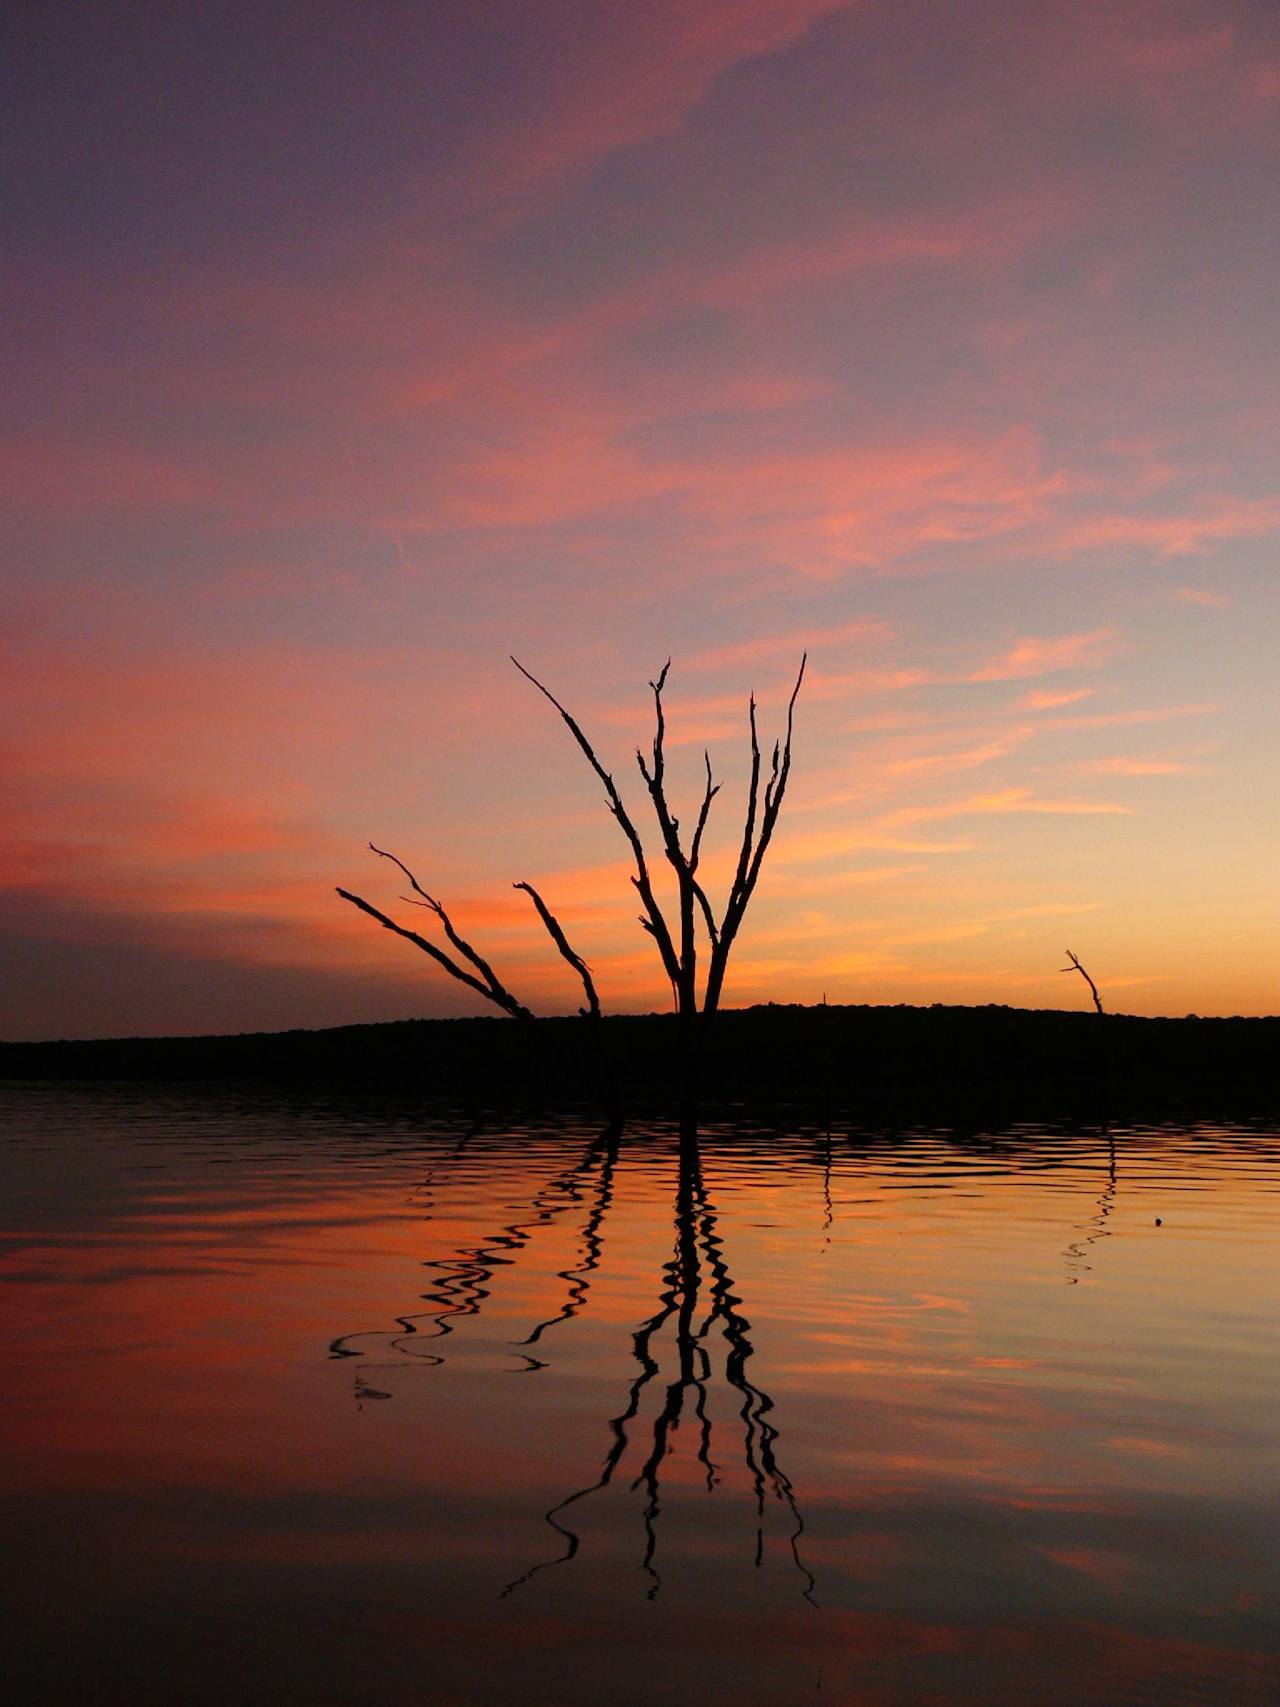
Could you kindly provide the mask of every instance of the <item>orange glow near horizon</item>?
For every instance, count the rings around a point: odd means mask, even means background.
[[[253,25],[279,89],[246,83],[238,25],[148,33],[105,14],[61,35],[33,24],[18,47],[18,97],[8,396],[0,452],[9,531],[0,601],[0,744],[9,808],[0,836],[0,1038],[243,1030],[477,1011],[466,991],[336,900],[337,883],[394,912],[397,887],[363,845],[393,848],[537,1011],[571,1011],[579,994],[513,881],[534,881],[593,967],[607,1008],[664,1008],[667,983],[635,921],[625,848],[563,726],[505,661],[514,652],[577,714],[643,822],[633,748],[652,737],[647,678],[671,654],[668,733],[677,809],[695,812],[704,744],[723,782],[708,835],[708,887],[722,896],[741,823],[749,692],[772,740],[801,650],[809,650],[788,800],[730,971],[726,1000],[1078,1005],[1082,991],[1057,973],[1069,941],[1115,1008],[1148,1014],[1280,1012],[1280,914],[1276,908],[1277,533],[1274,185],[1280,165],[1280,14],[1239,0],[1141,0],[1119,9],[1039,8],[1013,31],[1006,7],[975,0],[960,13],[910,0],[604,0],[585,18],[503,0],[336,37],[307,7]]]

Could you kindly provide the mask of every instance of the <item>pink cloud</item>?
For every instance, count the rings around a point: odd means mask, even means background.
[[[829,657],[832,651],[853,643],[885,644],[893,638],[893,627],[881,618],[867,616],[833,627],[816,624],[806,629],[794,629],[786,633],[763,636],[698,652],[687,660],[688,668],[712,671],[736,669],[762,661],[797,659],[804,651]]]
[[[777,53],[823,16],[842,8],[848,0],[649,0],[642,8],[623,2],[586,17],[548,15],[541,74],[531,88],[537,95],[523,114],[507,114],[507,123],[481,135],[459,151],[453,175],[454,191],[474,215],[489,205],[540,196],[583,174],[613,151],[678,131],[689,112],[700,104],[715,79],[740,62]]]
[[[1220,541],[1266,535],[1280,526],[1280,499],[1270,497],[1262,499],[1211,498],[1175,514],[1151,515],[1133,512],[1096,515],[1064,523],[1058,536],[1058,549],[1067,553],[1109,550],[1118,547],[1148,549],[1163,557],[1198,555]]]
[[[1174,589],[1173,598],[1180,603],[1215,609],[1226,608],[1230,602],[1227,596],[1207,589],[1187,586]]]
[[[1017,641],[1006,651],[971,674],[967,679],[974,682],[1018,680],[1068,669],[1096,669],[1107,663],[1124,648],[1115,628],[1106,627],[1087,632],[1049,637],[1027,636]]]
[[[1059,691],[1045,690],[1032,690],[1017,701],[1019,709],[1035,711],[1056,709],[1079,702],[1092,696],[1096,690],[1089,688]]]

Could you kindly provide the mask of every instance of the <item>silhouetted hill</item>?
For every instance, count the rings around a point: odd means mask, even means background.
[[[1175,1112],[1280,1111],[1280,1018],[1156,1019],[1002,1007],[804,1007],[771,1005],[722,1012],[711,1042],[705,1084],[707,1104],[794,1102],[835,1117],[896,1122],[925,1117],[990,1122],[1060,1113],[1094,1116],[1105,1098],[1108,1111],[1141,1119]],[[0,1044],[0,1078],[269,1083],[363,1094],[379,1090],[474,1108],[547,1105],[583,1100],[582,1060],[588,1029],[575,1018],[543,1019],[528,1025],[495,1017],[401,1022],[283,1033]],[[675,1041],[673,1016],[645,1015],[605,1019],[602,1033],[629,1102],[643,1107],[668,1100]]]

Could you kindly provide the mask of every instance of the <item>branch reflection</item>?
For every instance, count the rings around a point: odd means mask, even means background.
[[[1081,1230],[1081,1236],[1065,1248],[1063,1255],[1068,1272],[1067,1284],[1075,1285],[1092,1267],[1088,1254],[1091,1246],[1108,1236],[1110,1230],[1107,1224],[1113,1209],[1118,1185],[1117,1162],[1115,1140],[1109,1128],[1104,1128],[1107,1148],[1107,1164],[1105,1181],[1098,1195],[1094,1212]]]
[[[712,1454],[714,1426],[709,1395],[719,1367],[732,1394],[754,1508],[754,1564],[764,1564],[770,1502],[786,1513],[786,1546],[804,1598],[815,1606],[815,1580],[800,1554],[805,1524],[793,1484],[778,1462],[774,1399],[749,1373],[755,1354],[750,1324],[730,1269],[714,1203],[706,1186],[696,1134],[682,1134],[675,1190],[672,1255],[662,1267],[657,1309],[631,1332],[631,1355],[636,1366],[621,1410],[607,1422],[609,1442],[596,1477],[558,1500],[543,1516],[562,1544],[554,1556],[535,1564],[501,1591],[508,1596],[547,1570],[567,1564],[578,1555],[582,1539],[568,1517],[583,1501],[609,1487],[630,1451],[643,1455],[629,1487],[642,1496],[642,1564],[651,1600],[662,1589],[658,1561],[664,1466],[682,1422],[691,1417],[696,1428],[696,1459],[706,1491],[714,1492],[723,1476]],[[432,1308],[397,1318],[400,1332],[348,1333],[331,1342],[331,1356],[360,1358],[355,1381],[357,1402],[388,1396],[368,1383],[366,1371],[393,1365],[368,1361],[369,1342],[378,1341],[401,1356],[439,1365],[444,1357],[424,1346],[453,1332],[460,1319],[481,1313],[496,1269],[513,1263],[538,1230],[574,1206],[588,1206],[578,1239],[580,1259],[557,1272],[567,1288],[560,1310],[537,1323],[515,1347],[531,1347],[584,1310],[604,1253],[604,1228],[614,1197],[620,1134],[606,1128],[581,1160],[535,1192],[524,1215],[478,1244],[426,1263],[445,1276],[423,1299]],[[650,1428],[638,1427],[646,1391],[657,1383],[660,1398]],[[520,1351],[527,1374],[547,1367],[539,1358]],[[450,1159],[461,1159],[465,1139]]]

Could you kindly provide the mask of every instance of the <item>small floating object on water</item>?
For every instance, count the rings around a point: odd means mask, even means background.
[[[1161,1226],[1162,1224],[1162,1219],[1158,1216],[1156,1216],[1154,1225]]]

